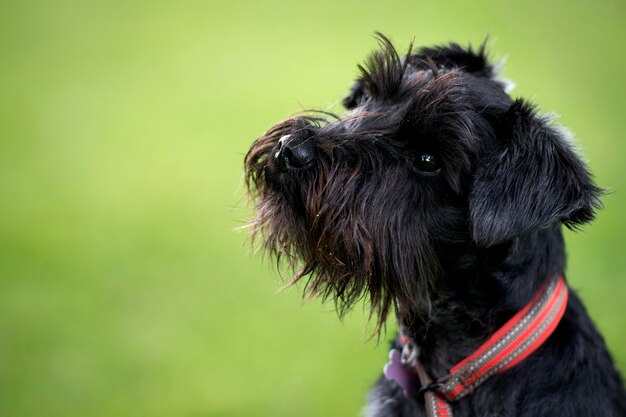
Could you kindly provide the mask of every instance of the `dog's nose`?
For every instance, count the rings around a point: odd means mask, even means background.
[[[291,135],[284,135],[279,141],[279,151],[274,155],[280,169],[284,171],[291,169],[297,169],[309,167],[316,158],[316,152],[315,145],[310,135],[306,134],[295,134]]]

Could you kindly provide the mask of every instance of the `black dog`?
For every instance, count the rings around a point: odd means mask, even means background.
[[[524,100],[510,98],[485,57],[484,46],[477,51],[457,45],[422,49],[400,57],[388,39],[379,34],[381,49],[370,56],[344,104],[349,111],[343,118],[326,112],[309,113],[280,122],[254,143],[245,160],[249,190],[258,200],[254,232],[260,231],[266,248],[279,259],[285,259],[298,271],[292,281],[306,280],[305,292],[334,300],[341,315],[364,295],[368,300],[379,331],[389,313],[395,312],[402,330],[386,372],[370,392],[366,416],[517,416],[626,416],[626,392],[602,340],[575,293],[563,284],[565,257],[561,225],[572,228],[592,220],[601,192],[563,132]]]

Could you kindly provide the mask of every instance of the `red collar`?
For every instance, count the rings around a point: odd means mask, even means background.
[[[385,376],[400,383],[406,394],[410,396],[423,392],[425,396],[426,409],[428,417],[452,417],[450,402],[457,400],[469,394],[491,376],[506,371],[519,363],[538,349],[552,333],[562,318],[567,304],[568,290],[563,276],[556,276],[547,280],[523,309],[516,314],[498,330],[472,354],[452,367],[450,373],[433,382],[418,359],[419,354],[415,343],[401,332],[400,341],[403,347],[401,356],[396,348],[392,351],[390,357],[391,361],[385,368]],[[413,371],[418,375],[421,388],[416,392],[406,375],[400,375],[397,360],[401,361],[402,368]]]

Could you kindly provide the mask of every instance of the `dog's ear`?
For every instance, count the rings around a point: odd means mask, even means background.
[[[565,133],[549,125],[549,120],[536,114],[533,107],[522,100],[516,100],[509,109],[496,123],[497,144],[495,149],[479,160],[469,200],[469,215],[472,238],[480,246],[490,246],[510,239],[533,230],[550,227],[561,223],[571,228],[592,220],[594,216],[594,210],[602,206],[599,197],[603,191],[595,186],[585,164],[571,147]]]
[[[365,93],[365,84],[363,80],[359,79],[353,85],[349,93],[342,101],[344,107],[349,110],[353,109],[358,106],[358,105]]]

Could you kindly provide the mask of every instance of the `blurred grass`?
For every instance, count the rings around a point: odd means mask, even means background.
[[[419,2],[118,2],[0,2],[0,416],[315,416],[356,415],[386,356],[385,346],[366,341],[367,330],[361,310],[339,323],[329,305],[302,304],[297,289],[275,295],[280,283],[269,266],[245,247],[245,234],[232,232],[248,217],[241,181],[242,158],[252,140],[274,122],[304,107],[329,107],[342,98],[356,73],[355,66],[375,45],[370,33],[380,29],[405,47],[414,36],[418,45],[452,41],[477,43],[491,33],[494,56],[509,55],[504,74],[519,85],[513,94],[532,98],[543,110],[561,113],[561,121],[575,132],[601,185],[612,189],[594,226],[577,234],[567,233],[570,254],[569,275],[604,334],[620,368],[626,371],[625,238],[626,179],[623,102],[626,98],[623,70],[626,9],[622,2]]]

